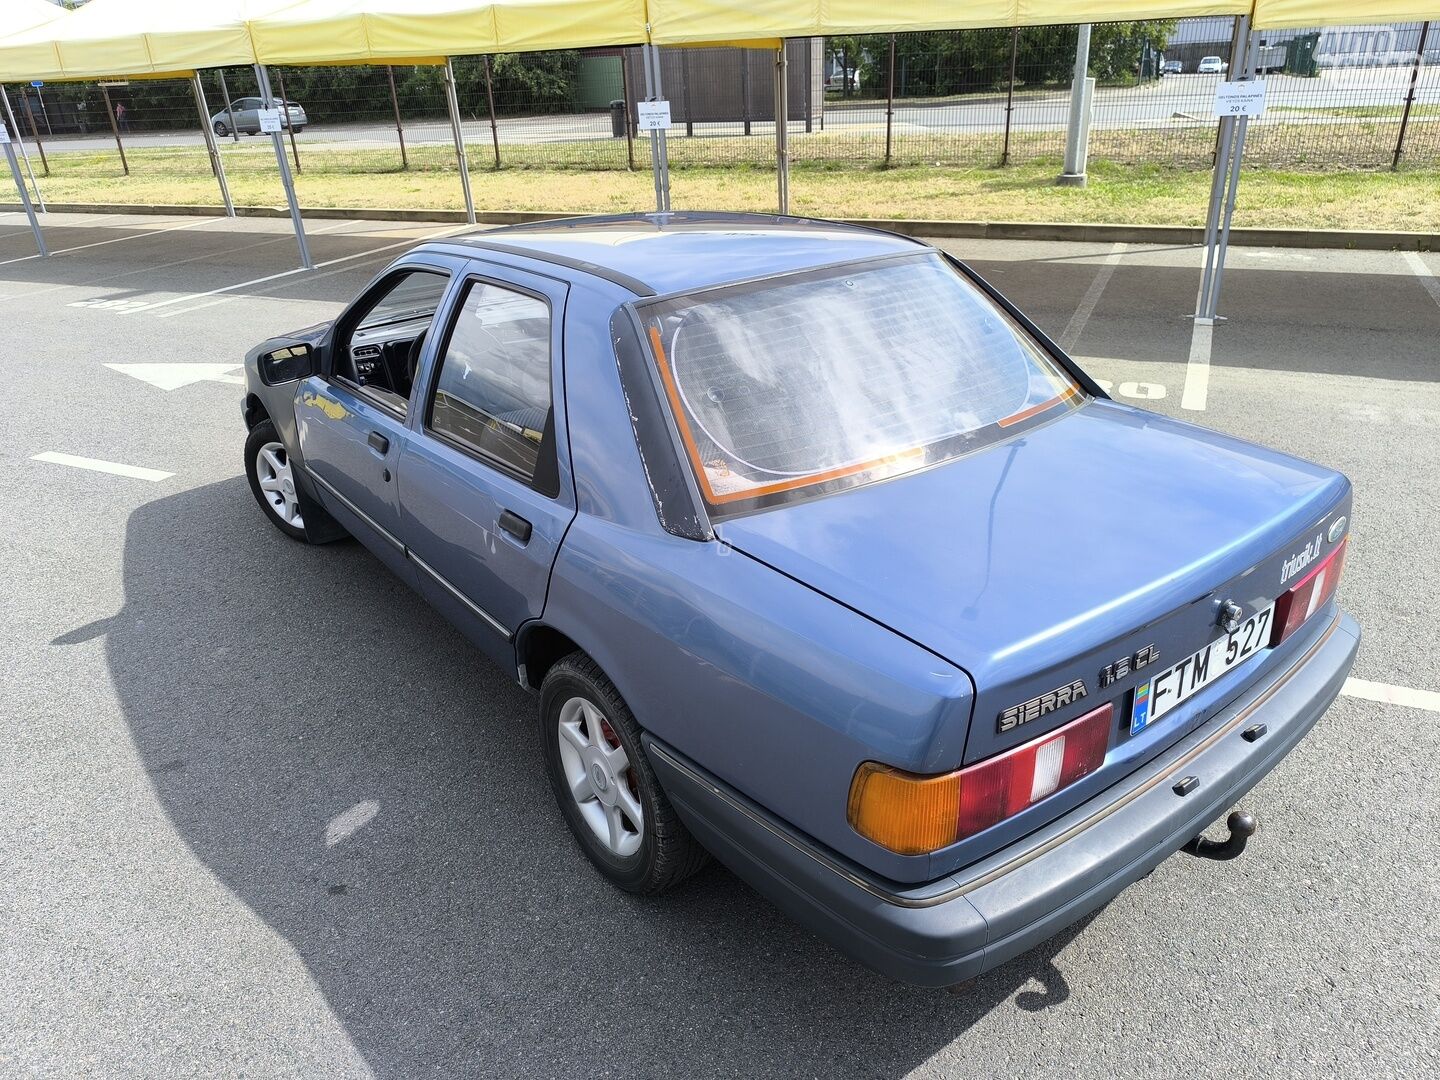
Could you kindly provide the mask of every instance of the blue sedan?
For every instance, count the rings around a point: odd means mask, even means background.
[[[1094,910],[1176,851],[1231,858],[1256,826],[1249,812],[1230,813],[1228,840],[1199,837],[1293,749],[1336,696],[1354,660],[1360,630],[1334,601],[1347,547],[1351,485],[1335,471],[1117,402],[967,266],[918,241],[853,226],[748,215],[670,214],[568,220],[425,242],[392,263],[334,322],[264,343],[247,356],[245,468],[259,506],[281,532],[311,544],[355,536],[538,698],[538,752],[565,820],[592,864],[622,890],[657,894],[716,857],[801,922],[864,963],[899,979],[935,986],[967,981]]]

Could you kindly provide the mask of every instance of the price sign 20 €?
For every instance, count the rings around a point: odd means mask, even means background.
[[[1242,116],[1259,117],[1265,112],[1266,80],[1249,80],[1251,81],[1222,82],[1217,85],[1213,112],[1218,116]]]

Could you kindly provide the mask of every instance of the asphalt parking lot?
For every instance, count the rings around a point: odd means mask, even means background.
[[[1235,249],[1209,351],[1190,323],[1200,258],[1196,249],[1012,242],[949,242],[1126,399],[1342,468],[1356,485],[1352,544],[1340,597],[1367,634],[1351,685],[1309,737],[1245,802],[1263,824],[1245,857],[1224,865],[1177,856],[1081,924],[953,994],[895,985],[837,955],[716,866],[663,900],[632,899],[606,886],[571,843],[540,767],[531,700],[356,544],[302,548],[266,524],[242,477],[239,360],[262,337],[333,317],[370,276],[415,238],[458,229],[327,220],[310,231],[318,271],[300,275],[286,221],[50,215],[51,260],[37,260],[22,216],[0,214],[0,362],[6,390],[0,458],[3,767],[0,896],[7,991],[0,999],[0,1074],[54,1076],[1071,1076],[1421,1076],[1440,1067],[1440,798],[1440,567],[1440,254]],[[1147,490],[1166,481],[1140,461],[1103,496],[1145,528]],[[107,473],[47,454],[121,466]]]

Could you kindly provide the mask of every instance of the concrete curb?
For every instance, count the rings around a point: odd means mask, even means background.
[[[886,219],[838,219],[851,223],[923,238],[1024,240],[1181,245],[1200,245],[1205,237],[1203,227],[1045,222],[981,222]],[[1234,247],[1327,248],[1363,250],[1440,251],[1440,233],[1426,232],[1233,228],[1230,241]],[[344,219],[448,224],[466,222],[462,211],[432,209],[314,208],[302,210],[307,219]],[[51,212],[223,217],[223,209],[217,206],[48,203]],[[477,213],[478,224],[501,225],[561,219],[576,215],[549,212],[495,211]],[[237,206],[237,216],[278,218],[289,217],[285,207]],[[2,203],[0,211],[17,212],[23,209],[17,204]]]

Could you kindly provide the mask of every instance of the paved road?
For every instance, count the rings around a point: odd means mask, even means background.
[[[1244,859],[1221,865],[1176,856],[1085,922],[954,994],[895,986],[836,955],[718,868],[663,901],[627,899],[602,883],[573,848],[538,767],[529,699],[358,546],[304,549],[264,523],[240,474],[241,425],[232,366],[253,340],[333,314],[416,230],[381,224],[315,222],[316,274],[291,275],[295,248],[281,221],[54,217],[52,261],[31,260],[22,220],[0,214],[0,316],[7,396],[0,473],[6,585],[0,592],[0,735],[8,749],[0,779],[0,905],[7,990],[0,998],[0,1074],[53,1076],[1020,1076],[1422,1077],[1440,1068],[1440,888],[1433,869],[1440,822],[1440,730],[1435,712],[1345,696],[1248,801],[1264,825]],[[1234,250],[1203,410],[1185,410],[1197,252],[1187,249],[970,242],[953,244],[1132,401],[1343,467],[1355,481],[1354,544],[1341,595],[1368,633],[1355,675],[1382,685],[1440,690],[1435,476],[1440,469],[1440,255]],[[159,481],[104,474],[31,459],[48,450],[172,473]],[[1143,529],[1149,476],[1140,461],[1107,495]],[[107,365],[195,365],[150,382]]]
[[[1337,72],[1316,80],[1277,75],[1270,78],[1267,101],[1271,111],[1258,123],[1287,124],[1353,125],[1362,121],[1325,113],[1323,109],[1372,104],[1400,106],[1409,83],[1409,69],[1378,69],[1357,80],[1355,72]],[[1215,123],[1211,109],[1219,76],[1186,74],[1131,88],[1104,88],[1097,93],[1093,126],[1100,129],[1153,128]],[[999,133],[1005,129],[1005,98],[998,95],[955,102],[897,104],[893,130],[900,135]],[[608,114],[588,114],[504,118],[498,124],[501,143],[524,144],[612,138]],[[394,147],[397,138],[393,123],[329,123],[310,126],[297,137],[306,145],[358,149]],[[1012,120],[1017,130],[1064,130],[1068,116],[1068,92],[1020,93]],[[880,103],[827,105],[822,133],[837,136],[885,128],[885,105]],[[447,118],[405,121],[407,145],[450,145],[453,137]],[[46,140],[47,152],[113,150],[113,136],[103,132],[85,136],[62,136]],[[126,135],[127,146],[201,146],[204,139],[198,131]],[[741,136],[745,132],[741,123],[708,123],[696,126],[696,137]],[[488,117],[464,123],[466,141],[479,146],[492,140]],[[1417,103],[1440,103],[1440,79],[1425,79],[1417,86]],[[752,136],[773,138],[774,123],[752,123]],[[790,126],[796,138],[803,134],[803,124],[796,120]],[[241,144],[258,145],[256,138],[241,136]],[[1411,123],[1430,123],[1433,119],[1417,115]],[[678,126],[671,137],[684,138],[684,125]]]

